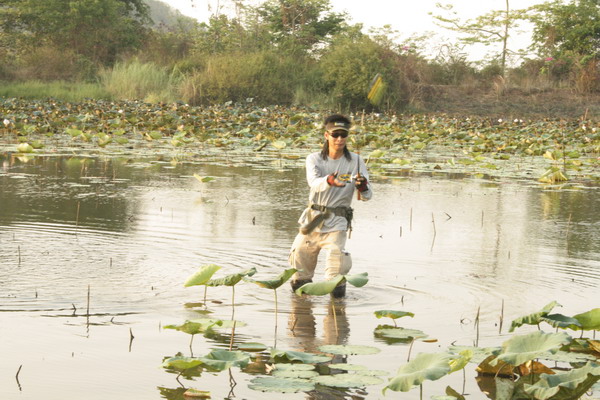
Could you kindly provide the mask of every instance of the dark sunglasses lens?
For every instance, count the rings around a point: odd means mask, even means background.
[[[334,138],[337,138],[341,136],[343,138],[347,138],[348,134],[347,132],[335,132],[330,135]]]

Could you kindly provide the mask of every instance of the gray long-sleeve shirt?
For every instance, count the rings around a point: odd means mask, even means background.
[[[368,180],[369,176],[365,163],[359,155],[355,153],[351,153],[351,161],[344,156],[334,160],[328,157],[326,161],[323,159],[320,152],[316,152],[309,155],[306,160],[306,173],[307,179],[310,189],[309,200],[309,204],[315,204],[330,207],[350,207],[354,195],[355,187],[354,182],[358,172]],[[329,232],[347,229],[347,220],[343,217],[336,215],[332,213],[324,222],[322,226],[314,230],[321,232]],[[338,179],[348,181],[344,187],[330,186],[327,182],[327,177],[331,174],[337,174]],[[361,200],[365,201],[370,200],[373,194],[370,182],[366,191],[361,192]],[[300,217],[299,222],[301,225],[307,222],[309,210],[308,207]]]

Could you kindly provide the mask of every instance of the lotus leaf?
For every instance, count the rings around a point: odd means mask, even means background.
[[[570,326],[570,329],[577,330],[600,330],[600,308],[596,308],[587,312],[579,314],[573,316],[581,325],[581,327],[574,326]]]
[[[577,319],[560,314],[550,314],[540,318],[540,320],[549,323],[552,327],[559,328],[568,328],[571,326],[581,327],[581,323]]]
[[[357,370],[352,372],[352,373],[357,375],[376,376],[387,376],[391,374],[387,371],[381,370]]]
[[[257,377],[250,381],[249,388],[254,390],[266,392],[294,393],[299,392],[307,392],[315,389],[315,385],[310,381],[299,379],[269,377]]]
[[[414,317],[414,313],[402,311],[386,310],[380,310],[374,312],[375,316],[380,319],[381,318],[386,317],[390,318],[395,319],[407,316],[412,317]]]
[[[198,271],[188,278],[188,280],[184,283],[184,287],[187,287],[199,285],[203,285],[207,283],[215,272],[222,267],[212,264],[206,265],[201,267]]]
[[[272,280],[262,281],[252,279],[244,276],[243,280],[249,282],[254,283],[264,288],[273,289],[277,289],[291,278],[291,277],[297,270],[293,268],[289,268],[282,272],[276,279]]]
[[[538,325],[541,321],[541,317],[546,317],[551,310],[556,306],[559,305],[556,301],[552,301],[552,302],[543,307],[543,309],[535,313],[524,316],[519,318],[512,321],[509,331],[513,333],[514,329],[526,324],[529,325]]]
[[[309,295],[317,295],[319,296],[329,294],[334,290],[337,285],[341,283],[344,279],[344,275],[338,275],[330,280],[321,282],[316,282],[304,284],[294,292],[298,295],[305,293]]]
[[[554,353],[562,346],[571,342],[572,338],[564,332],[547,334],[541,331],[537,331],[530,334],[512,337],[502,344],[502,351],[498,354],[497,359],[489,364],[495,365],[495,361],[498,360],[517,366],[534,359],[547,352]]]
[[[200,323],[204,325],[213,324],[210,328],[217,328],[230,329],[234,327],[234,323],[236,327],[242,327],[247,325],[243,321],[227,320],[222,320],[207,318],[200,318],[196,319],[190,320],[191,322]]]
[[[191,321],[187,321],[181,325],[167,325],[162,328],[167,329],[172,329],[180,331],[189,334],[194,335],[199,333],[204,332],[209,329],[216,325],[217,326],[222,325],[222,321],[218,320],[207,320],[205,321],[196,321],[198,322]]]
[[[27,143],[20,143],[17,147],[17,152],[22,153],[30,153],[34,151],[34,147]]]
[[[231,351],[220,349],[212,350],[209,354],[204,357],[198,357],[202,362],[205,365],[214,370],[221,371],[236,366],[242,368],[246,367],[251,359],[248,354],[241,351]]]
[[[292,370],[307,371],[314,370],[316,366],[309,364],[298,364],[280,363],[276,363],[278,364],[273,364],[274,369],[279,370]]]
[[[347,364],[343,363],[340,363],[336,364],[330,364],[328,367],[331,369],[336,369],[350,371],[362,371],[367,370],[367,367],[361,365]]]
[[[576,399],[580,397],[600,379],[600,364],[590,362],[581,368],[574,369],[568,372],[552,375],[542,374],[539,381],[532,385],[525,384],[524,388],[525,392],[537,399],[544,400],[551,398],[556,399]]]
[[[317,371],[297,370],[278,370],[274,370],[272,376],[280,378],[291,378],[310,379],[320,375]]]
[[[278,140],[280,141],[275,141],[271,143],[272,146],[279,150],[281,150],[287,147],[287,143],[284,141]]]
[[[316,363],[320,363],[330,361],[333,357],[323,355],[319,355],[311,353],[300,352],[292,351],[287,351],[272,349],[271,352],[271,358],[277,362],[281,360],[298,361],[309,364]]]
[[[450,373],[452,373],[460,370],[464,368],[469,362],[473,356],[473,354],[472,350],[463,350],[459,353],[459,357],[453,358],[450,362],[450,366],[451,368]]]
[[[380,353],[380,349],[371,346],[351,345],[323,345],[318,348],[321,352],[333,354],[338,355],[368,355]]]
[[[412,329],[407,329],[399,327],[400,328],[390,328],[376,329],[375,334],[388,338],[395,339],[409,340],[422,338],[426,338],[428,335],[421,331]]]
[[[216,286],[233,286],[237,284],[243,277],[248,276],[253,276],[256,272],[256,268],[253,267],[249,269],[240,273],[231,274],[219,279],[211,279],[205,283],[206,285],[211,287]]]
[[[374,376],[370,376],[353,374],[336,374],[334,375],[324,375],[313,378],[312,381],[318,384],[331,387],[354,388],[362,387],[370,385],[377,385],[383,383],[382,379]]]
[[[492,347],[484,348],[480,347],[464,346],[449,346],[448,351],[454,354],[460,354],[464,351],[467,350],[471,352],[471,357],[470,362],[474,363],[479,364],[485,359],[489,357],[490,355],[497,354],[501,351],[501,347]]]
[[[162,367],[165,368],[175,369],[179,371],[184,371],[184,370],[196,367],[202,364],[202,360],[198,358],[179,356],[175,356],[177,357],[172,357],[167,359],[162,363]]]
[[[205,183],[210,182],[215,180],[215,178],[209,176],[203,177],[197,174],[193,174],[194,178],[195,178],[199,181],[203,183]]]
[[[542,354],[537,358],[544,360],[559,362],[574,363],[578,363],[588,361],[593,361],[598,359],[594,355],[577,352],[569,352],[560,350],[555,353],[551,353],[547,352]]]
[[[451,359],[450,355],[445,353],[421,353],[412,360],[399,368],[397,375],[391,379],[387,386],[383,390],[383,394],[388,389],[395,391],[407,392],[413,387],[421,384],[426,380],[436,380],[446,375],[450,372],[450,367],[449,363]]]
[[[237,348],[242,351],[253,352],[260,352],[266,350],[267,346],[263,344],[254,342],[249,342],[247,343],[241,343],[237,345]]]
[[[365,286],[368,282],[368,273],[366,272],[365,272],[353,275],[346,275],[344,276],[346,281],[352,285],[356,287],[361,287]]]

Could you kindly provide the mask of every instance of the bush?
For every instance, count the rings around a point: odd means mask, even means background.
[[[128,62],[122,62],[118,63],[112,68],[101,71],[100,76],[100,81],[106,91],[110,93],[115,99],[144,100],[159,102],[171,102],[179,100],[178,95],[179,86],[184,76],[176,70],[158,66],[152,63],[142,63],[137,60]]]
[[[72,51],[59,49],[51,46],[43,46],[34,49],[27,53],[23,54],[17,63],[15,63],[15,69],[11,74],[16,80],[38,80],[47,82],[57,80],[69,81],[90,79],[95,74],[95,68],[92,62],[84,57]]]

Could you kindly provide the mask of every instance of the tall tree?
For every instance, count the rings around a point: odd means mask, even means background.
[[[150,22],[148,16],[148,9],[143,0],[4,0],[4,6],[0,8],[0,25],[5,33],[21,36],[22,43],[28,42],[33,47],[46,44],[59,48],[69,49],[98,63],[109,64],[115,61],[118,54],[139,47],[146,33],[146,24]]]
[[[460,39],[464,44],[474,44],[478,43],[488,46],[493,44],[497,44],[501,45],[501,50],[499,54],[501,68],[503,75],[506,69],[508,55],[515,52],[508,47],[508,40],[513,31],[518,27],[519,21],[524,19],[526,14],[526,10],[511,10],[509,0],[505,0],[505,7],[501,10],[494,10],[473,19],[462,20],[453,9],[452,5],[436,4],[443,12],[452,14],[450,16],[440,15],[433,15],[434,19],[439,26],[459,33],[463,35]]]

